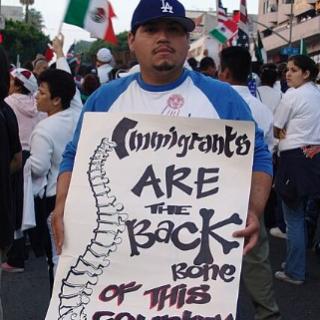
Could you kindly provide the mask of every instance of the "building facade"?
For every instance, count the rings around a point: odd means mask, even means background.
[[[307,49],[308,54],[313,57],[316,62],[320,62],[320,0],[259,0],[258,28],[263,36],[263,43],[268,55],[268,59],[277,62],[287,58],[286,53],[296,53],[302,40]],[[289,48],[297,48],[295,49],[288,49]]]

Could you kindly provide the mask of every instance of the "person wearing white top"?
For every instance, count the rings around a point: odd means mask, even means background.
[[[277,70],[275,64],[264,64],[261,69],[261,85],[257,89],[257,98],[264,104],[269,107],[273,114],[280,103],[282,95],[281,90],[274,88],[274,86],[277,80]]]
[[[318,67],[312,59],[303,55],[299,55],[288,58],[288,70],[286,76],[288,85],[291,89],[287,91],[275,113],[274,130],[275,137],[279,139],[280,162],[276,182],[276,188],[282,199],[282,205],[287,226],[287,251],[286,262],[284,271],[279,271],[274,275],[277,279],[299,285],[305,281],[306,273],[306,244],[305,225],[306,203],[309,197],[320,196],[320,153],[312,151],[319,149],[320,141],[320,110],[319,106],[320,96],[320,91],[315,84],[315,80],[319,72]]]
[[[255,307],[255,319],[269,319],[278,320],[282,319],[275,298],[272,280],[272,273],[270,263],[268,257],[269,249],[269,245],[263,219],[262,218],[258,244],[248,255],[244,256],[242,270],[242,278]],[[247,86],[247,80],[251,71],[251,56],[248,50],[238,47],[230,47],[222,50],[220,54],[220,68],[218,76],[220,80],[230,83],[233,87],[247,103],[257,124],[264,132],[265,144],[266,142],[271,153],[273,149],[273,116],[271,110],[251,94]]]
[[[43,238],[42,240],[48,260],[50,285],[52,290],[53,280],[53,275],[52,252],[49,232],[46,220],[54,208],[55,203],[56,187],[58,173],[63,151],[67,143],[72,137],[80,114],[69,107],[76,91],[76,86],[73,77],[65,71],[51,69],[43,72],[39,77],[39,90],[36,96],[37,109],[48,114],[47,118],[38,123],[31,135],[30,142],[30,156],[28,160],[31,165],[31,174],[34,179],[38,179],[42,178],[44,182],[36,192],[37,197],[35,203],[37,222],[37,227]]]
[[[113,57],[110,50],[107,48],[101,48],[97,53],[96,57],[96,61],[97,73],[101,84],[108,83],[106,82],[110,81],[110,76],[109,78],[110,73],[113,69],[112,63]]]

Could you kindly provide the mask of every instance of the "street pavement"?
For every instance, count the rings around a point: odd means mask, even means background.
[[[29,259],[30,260],[26,261],[25,272],[17,274],[10,274],[3,271],[2,298],[4,309],[4,320],[44,320],[49,301],[49,292],[48,279],[45,258],[35,258],[31,253]],[[297,286],[279,281],[275,279],[275,291],[277,300],[284,320],[320,320],[320,258],[310,250],[308,253],[308,278],[305,284],[301,286]],[[270,255],[272,267],[274,271],[278,271],[285,255],[285,240],[270,237]],[[253,320],[252,309],[252,305],[246,294],[245,290],[241,287],[239,300],[241,305],[242,317],[245,320]]]

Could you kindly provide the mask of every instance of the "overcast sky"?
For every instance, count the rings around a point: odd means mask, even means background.
[[[60,23],[63,18],[66,6],[67,6],[68,0],[35,0],[35,3],[32,7],[41,12],[44,19],[44,22],[46,27],[45,32],[50,35],[51,38],[57,33]],[[116,33],[129,29],[131,15],[139,0],[110,0],[113,6],[117,17],[114,21],[114,25]],[[66,47],[67,47],[76,40],[86,40],[90,39],[89,34],[76,27],[64,24],[62,30],[65,35],[66,41]],[[216,0],[180,0],[185,5],[186,9],[193,10],[207,10],[210,8],[215,9]],[[230,11],[235,9],[239,9],[240,4],[240,0],[222,0],[223,5]],[[258,0],[248,0],[247,3],[249,13],[258,13]],[[1,0],[2,5],[20,5],[19,0]]]

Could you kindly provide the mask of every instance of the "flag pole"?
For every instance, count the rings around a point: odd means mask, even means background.
[[[61,34],[64,21],[67,11],[68,7],[69,7],[70,1],[68,1],[68,3],[64,10],[64,13],[60,23],[59,26],[57,35],[60,35]]]

